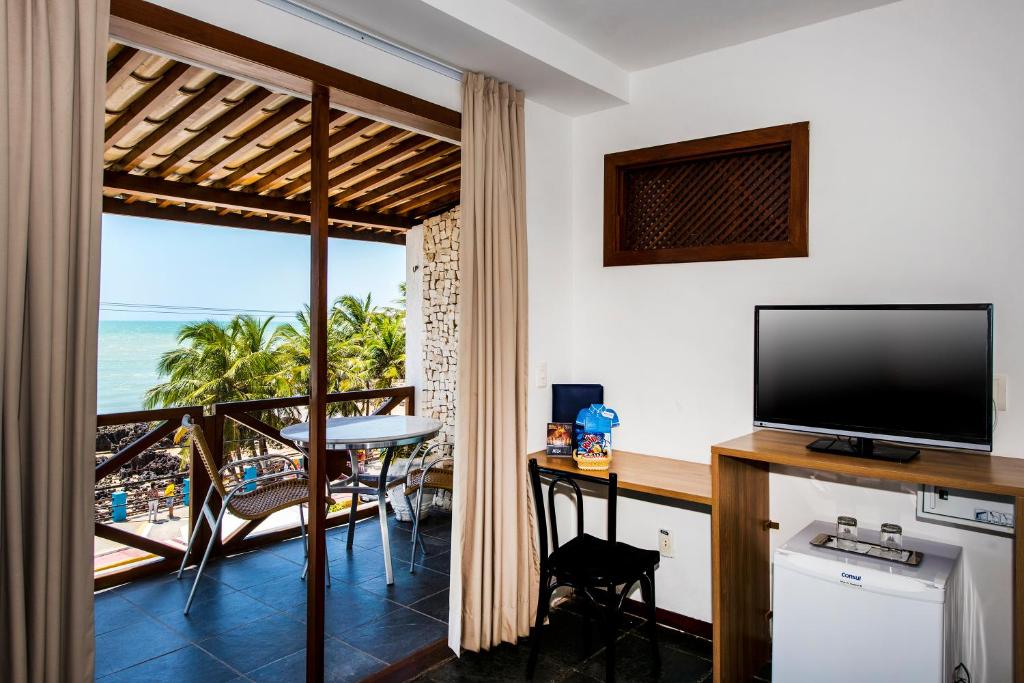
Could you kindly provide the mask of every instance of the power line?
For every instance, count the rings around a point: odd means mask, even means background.
[[[115,308],[122,310],[153,309],[187,311],[191,312],[200,311],[231,314],[248,313],[283,315],[296,315],[296,310],[247,309],[243,308],[228,308],[182,305],[147,303],[136,303],[122,302],[100,301],[100,307],[107,306],[109,311]]]
[[[241,313],[199,311],[186,311],[155,309],[137,308],[128,309],[118,308],[110,308],[101,306],[99,310],[107,312],[138,313],[153,314],[171,316],[191,316],[214,317],[224,317],[231,318]],[[291,314],[276,314],[272,317],[283,319],[293,319],[299,317],[293,313]]]

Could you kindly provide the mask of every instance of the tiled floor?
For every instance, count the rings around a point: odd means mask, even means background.
[[[188,618],[180,613],[191,586],[192,570],[180,582],[171,575],[136,582],[96,594],[96,679],[105,683],[126,681],[211,683],[236,680],[288,682],[304,680],[306,583],[299,579],[303,561],[302,543],[296,539],[238,556],[210,562]],[[326,678],[330,681],[357,681],[446,636],[450,534],[450,520],[440,515],[424,522],[421,528],[430,555],[414,576],[409,573],[410,525],[391,520],[390,532],[396,581],[392,587],[385,584],[380,532],[375,518],[358,523],[354,550],[345,549],[346,528],[328,531],[328,551],[333,584],[326,597]]]
[[[667,628],[658,629],[662,668],[656,672],[652,664],[650,643],[646,636],[641,619],[627,616],[616,642],[616,681],[623,683],[655,681],[670,681],[674,683],[711,682],[711,641]],[[586,622],[572,603],[553,610],[543,635],[541,652],[534,678],[537,683],[591,683],[605,680],[605,653],[600,633],[596,624],[591,624],[590,648],[585,644]],[[459,659],[454,658],[418,677],[416,683],[448,683],[466,681],[487,681],[492,683],[524,680],[529,650],[529,639],[523,639],[517,646],[503,645],[484,653],[466,653]]]

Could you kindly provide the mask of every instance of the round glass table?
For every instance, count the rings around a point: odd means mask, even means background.
[[[351,475],[331,488],[331,493],[343,493],[376,495],[378,499],[378,508],[387,584],[394,583],[388,529],[386,503],[387,473],[398,447],[419,444],[437,435],[443,425],[437,420],[415,416],[374,415],[370,416],[340,417],[329,418],[326,427],[326,447],[330,453],[348,454],[351,465]],[[384,450],[376,488],[361,483],[357,450]],[[304,451],[309,447],[309,423],[298,423],[282,429],[281,436],[293,442]],[[349,523],[349,540],[354,534],[355,513],[351,511]]]

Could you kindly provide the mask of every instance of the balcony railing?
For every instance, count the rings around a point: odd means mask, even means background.
[[[280,428],[305,419],[309,396],[217,403],[207,412],[199,405],[98,415],[97,427],[137,426],[126,445],[110,448],[111,454],[103,460],[96,458],[95,537],[112,544],[106,561],[97,561],[95,584],[97,589],[131,581],[146,575],[171,571],[181,563],[186,540],[212,482],[199,460],[193,462],[188,444],[175,444],[173,438],[185,414],[204,428],[218,468],[251,455],[264,455],[272,449],[301,459],[302,455],[295,444],[280,435]],[[391,388],[328,394],[328,413],[350,415],[389,414],[402,407],[407,415],[415,414],[415,391],[411,385]],[[239,523],[214,540],[213,554],[231,554],[299,535],[299,524],[288,521],[271,530],[254,533],[266,520]],[[160,516],[176,508],[182,515],[156,539],[138,531],[155,529],[143,517],[148,517],[151,485],[155,483]],[[164,465],[172,465],[175,448],[179,463],[174,471],[152,475],[140,469],[157,457],[165,457]],[[336,526],[348,521],[348,509],[329,515],[327,526]],[[376,505],[359,506],[358,517],[376,515]],[[205,526],[195,547],[200,553],[210,539]],[[106,445],[110,438],[98,436],[97,446]],[[329,477],[334,478],[342,473],[328,470]]]

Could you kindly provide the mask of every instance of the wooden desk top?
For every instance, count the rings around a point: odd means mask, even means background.
[[[1024,496],[1024,458],[1012,458],[976,453],[922,449],[919,455],[909,462],[903,464],[873,459],[814,452],[806,449],[807,444],[815,439],[815,435],[768,430],[762,430],[713,446],[712,453],[812,470],[832,472],[848,475],[909,483],[932,485],[1012,496]]]
[[[527,457],[536,459],[541,467],[570,472],[580,472],[605,479],[610,471],[617,474],[620,488],[673,499],[697,503],[710,506],[712,502],[711,472],[710,465],[687,461],[615,450],[609,471],[582,471],[571,457],[549,457],[542,451],[532,453]]]

